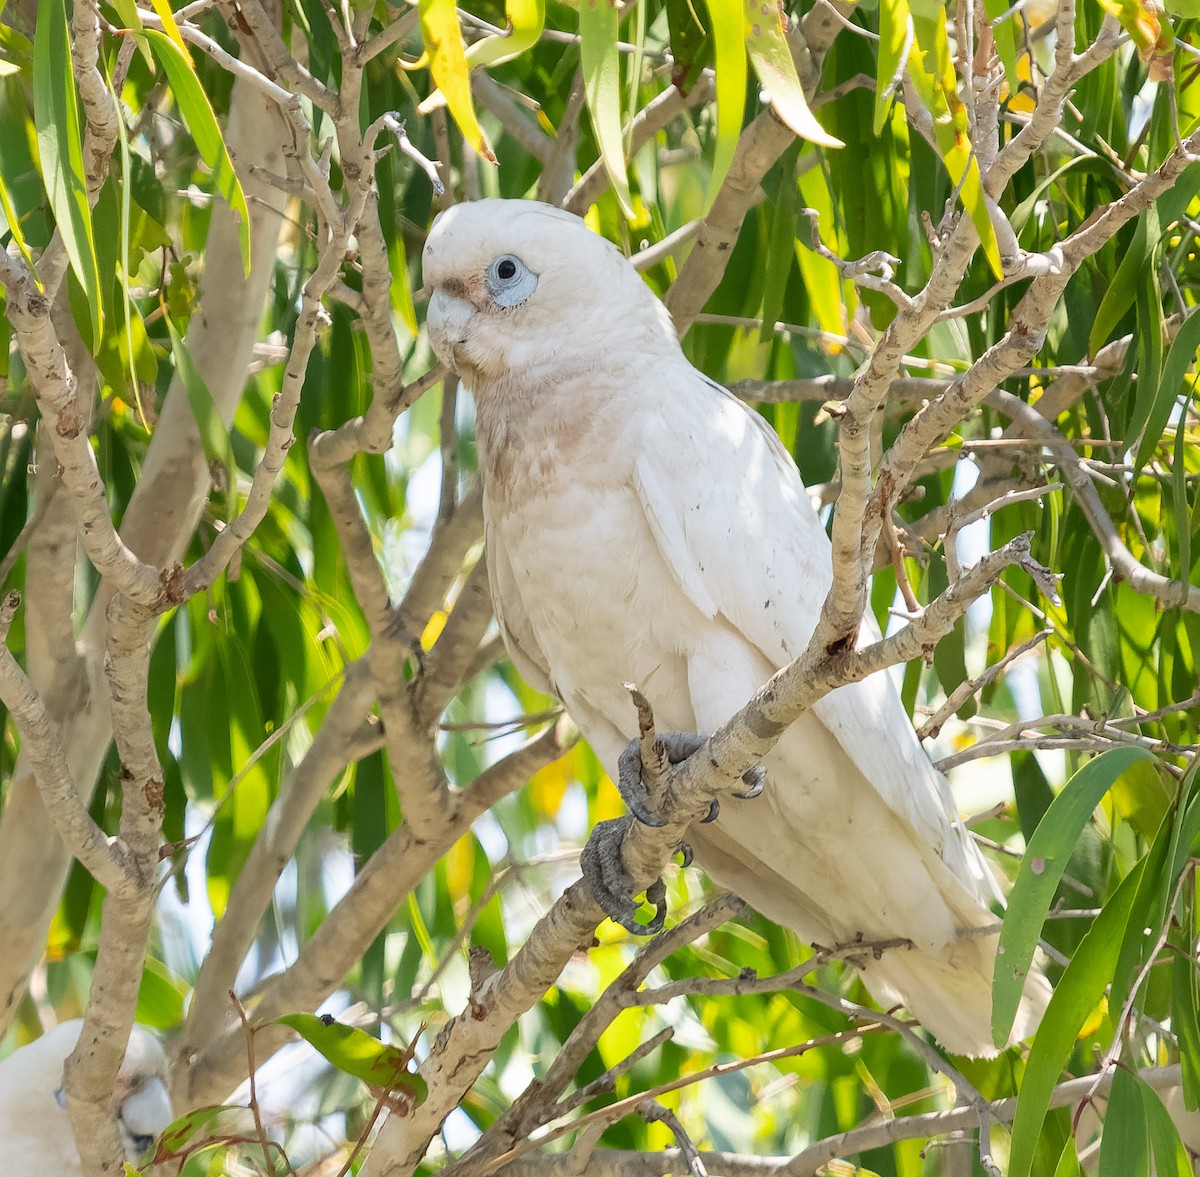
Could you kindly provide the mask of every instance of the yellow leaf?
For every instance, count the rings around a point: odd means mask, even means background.
[[[847,312],[852,315],[856,306],[853,283],[843,281],[835,265],[811,250],[805,233],[806,241],[796,240],[795,249],[798,265],[820,329],[834,335],[846,335],[848,330]],[[800,198],[805,206],[815,209],[819,213],[818,225],[823,238],[836,252],[842,246],[833,207],[827,174],[822,168],[809,168],[799,179]]]
[[[432,616],[421,636],[422,649],[428,651],[433,647],[444,628],[447,620],[447,613],[443,610],[437,610]]]
[[[469,899],[474,872],[475,852],[475,839],[473,834],[467,833],[458,839],[452,846],[446,856],[446,874],[448,890],[453,900]]]
[[[600,781],[597,788],[592,817],[593,823],[600,821],[622,816],[627,813],[627,809],[616,787],[609,777],[605,774]]]
[[[500,64],[516,57],[528,50],[540,39],[544,23],[544,0],[509,0],[506,4],[507,29],[505,33],[490,35],[466,48],[465,57],[468,70]],[[439,88],[419,105],[420,112],[425,113],[446,104],[445,96]],[[540,108],[536,115],[549,134],[555,133]],[[423,63],[419,62],[405,68],[414,69]]]
[[[1101,1026],[1108,1012],[1107,999],[1102,996],[1097,1006],[1088,1016],[1078,1034],[1078,1039],[1083,1039],[1097,1032]]]
[[[194,63],[186,46],[167,0],[152,0],[152,5],[163,22],[163,30],[175,43],[188,63],[194,67]]]
[[[419,11],[422,36],[429,58],[429,69],[435,84],[466,141],[474,150],[492,163],[496,163],[496,158],[478,122],[473,105],[466,54],[454,0],[419,0]],[[417,109],[425,113],[425,102]],[[439,95],[434,95],[426,102],[433,102]]]
[[[528,796],[535,809],[544,816],[552,819],[558,812],[569,784],[579,779],[579,761],[581,754],[581,747],[577,745],[563,756],[538,771],[531,777],[528,788]]]

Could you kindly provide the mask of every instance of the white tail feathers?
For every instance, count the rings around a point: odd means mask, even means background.
[[[902,1003],[948,1051],[973,1057],[992,1057],[998,1053],[991,1032],[992,978],[998,935],[974,936],[946,945],[941,951],[893,949],[884,953],[880,960],[860,965],[864,980],[874,997],[885,1007]],[[1025,1039],[1034,1033],[1053,991],[1036,961],[1027,981],[1008,1045]]]

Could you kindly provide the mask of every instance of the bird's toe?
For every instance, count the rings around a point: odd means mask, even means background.
[[[752,800],[761,795],[767,783],[767,770],[762,764],[758,764],[747,772],[742,779],[747,786],[746,790],[734,793],[733,796],[745,800]]]
[[[655,914],[648,923],[640,923],[637,918],[638,905],[632,901],[636,886],[622,863],[620,851],[625,834],[633,818],[625,817],[597,823],[582,852],[580,864],[584,879],[588,882],[595,900],[608,917],[634,935],[653,935],[662,930],[667,908],[665,886],[660,878],[645,889],[646,901],[655,907]]]

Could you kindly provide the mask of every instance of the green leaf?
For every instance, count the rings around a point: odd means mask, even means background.
[[[227,1108],[223,1105],[209,1105],[194,1109],[180,1116],[164,1130],[160,1137],[154,1160],[158,1161],[168,1159],[180,1150],[203,1129],[214,1122]]]
[[[1114,1071],[1104,1122],[1098,1171],[1100,1177],[1149,1177],[1149,1151],[1145,1110],[1136,1076],[1124,1067],[1118,1066]]]
[[[1111,749],[1091,760],[1072,777],[1048,809],[1029,843],[1010,897],[999,939],[994,975],[992,1020],[993,1042],[1002,1047],[1008,1040],[1041,930],[1074,847],[1097,804],[1119,776],[1132,764],[1153,758],[1149,752],[1139,747]]]
[[[492,66],[515,58],[536,44],[541,35],[545,17],[545,0],[506,0],[505,11],[509,27],[504,35],[493,35],[476,42],[466,50],[466,61],[468,68]]]
[[[1172,1027],[1179,1041],[1179,1052],[1182,1074],[1182,1087],[1185,1105],[1194,1111],[1200,1108],[1200,977],[1188,950],[1180,949],[1173,957],[1171,965],[1173,1002]],[[1178,937],[1184,946],[1194,945],[1200,932],[1195,891],[1194,887],[1185,889],[1180,920],[1181,930]]]
[[[455,0],[420,0],[418,8],[423,42],[427,50],[429,70],[438,91],[417,109],[424,112],[443,99],[464,138],[476,153],[493,163],[497,160],[478,122],[472,100],[467,60]]]
[[[1004,0],[984,0],[985,11],[990,24],[997,52],[1003,66],[1010,93],[1015,94],[1019,91],[1020,80],[1017,71],[1017,43],[1016,34],[1017,14],[1011,11],[1011,6]],[[1006,20],[998,19],[1006,14]]]
[[[389,267],[392,277],[390,288],[390,300],[392,307],[411,334],[415,337],[419,331],[413,298],[411,281],[408,268],[405,246],[402,236],[398,234],[389,246]]]
[[[774,336],[774,323],[780,319],[788,280],[794,260],[794,245],[797,223],[798,188],[795,175],[796,163],[801,144],[796,140],[784,153],[778,165],[779,176],[776,199],[774,203],[766,262],[760,339],[768,343]]]
[[[1144,1118],[1154,1163],[1153,1170],[1156,1177],[1194,1177],[1194,1171],[1180,1137],[1179,1130],[1157,1092],[1141,1079],[1136,1077],[1135,1081],[1142,1099]]]
[[[880,0],[878,65],[876,78],[873,129],[875,135],[880,136],[887,119],[888,111],[895,100],[893,82],[899,74],[911,28],[911,18],[907,0]]]
[[[843,147],[842,142],[826,132],[812,113],[797,74],[786,37],[786,17],[781,0],[744,0],[744,36],[747,51],[756,74],[769,95],[772,106],[782,121],[798,135],[816,144],[830,148]]]
[[[1037,1144],[1053,1090],[1073,1050],[1078,1033],[1103,996],[1107,981],[1115,964],[1145,866],[1144,858],[1117,888],[1078,945],[1055,989],[1030,1048],[1012,1126],[1009,1177],[1029,1177]]]
[[[1089,335],[1088,351],[1093,357],[1107,341],[1119,322],[1133,304],[1148,267],[1153,265],[1151,243],[1148,237],[1149,214],[1143,214],[1139,219],[1128,248],[1124,253],[1115,273],[1109,281],[1104,296],[1096,313]]]
[[[936,143],[952,182],[958,190],[960,200],[976,227],[984,253],[995,275],[1003,278],[998,244],[985,199],[977,162],[969,137],[969,123],[966,109],[958,95],[957,78],[949,46],[945,8],[934,0],[914,0],[911,4],[914,37],[909,56],[909,75],[918,96],[932,116]]]
[[[612,0],[581,0],[579,15],[582,66],[586,101],[591,117],[602,160],[623,212],[629,220],[634,217],[625,161],[620,102],[618,36],[621,16]]]
[[[35,273],[33,260],[25,240],[20,224],[20,218],[16,211],[9,190],[0,172],[0,210],[2,210],[6,227],[11,234],[31,272]],[[39,290],[41,285],[39,280]]]
[[[144,27],[136,0],[113,0],[113,6],[121,20],[123,27],[135,32],[141,31]],[[139,38],[135,40],[139,53],[149,69],[153,70],[153,58],[145,41]]]
[[[177,104],[203,160],[212,172],[215,189],[233,211],[239,223],[239,241],[244,270],[248,275],[250,264],[250,220],[245,196],[233,166],[214,112],[189,60],[169,37],[159,31],[147,28],[137,35],[148,39],[151,47],[166,73]]]
[[[124,323],[122,360],[125,364],[139,419],[145,425],[146,417],[141,401],[138,371],[138,352],[135,346],[133,322],[137,312],[129,289],[129,275],[131,207],[131,159],[126,128],[121,111],[121,102],[112,85],[111,79],[106,76],[106,84],[118,114],[117,120],[120,167],[120,249],[118,266]]]
[[[1054,1177],[1080,1177],[1081,1172],[1076,1147],[1076,1141],[1074,1135],[1069,1135],[1066,1140],[1054,1171]]]
[[[170,1029],[182,1023],[185,998],[189,988],[178,978],[172,975],[164,963],[150,956],[146,961],[139,987],[136,1017],[138,1022],[162,1030]]]
[[[71,61],[65,0],[39,0],[33,62],[34,115],[43,182],[70,264],[85,294],[91,312],[93,344],[99,346],[103,328],[103,300],[82,151],[82,131]]]
[[[740,0],[708,0],[708,9],[712,23],[715,60],[716,110],[716,140],[705,204],[706,210],[710,208],[729,170],[741,131],[744,112],[748,71],[747,58],[742,35],[743,12]]]
[[[226,519],[232,519],[236,511],[236,488],[237,468],[229,433],[204,379],[197,368],[169,313],[163,316],[167,324],[176,370],[187,395],[210,467],[219,464],[225,471]]]
[[[1162,363],[1157,384],[1147,380],[1145,403],[1139,395],[1134,419],[1130,423],[1127,439],[1131,443],[1139,430],[1143,430],[1135,464],[1139,470],[1145,467],[1166,426],[1173,408],[1185,387],[1186,373],[1195,364],[1200,346],[1200,312],[1193,311],[1181,325],[1167,353],[1166,360]],[[1139,372],[1139,393],[1141,390],[1144,373]],[[1179,569],[1188,569],[1188,563],[1180,563]],[[1181,425],[1179,432],[1186,433]]]
[[[403,1089],[409,1092],[416,1107],[424,1101],[428,1090],[423,1079],[407,1070],[412,1051],[381,1043],[360,1029],[341,1024],[334,1020],[305,1013],[283,1015],[274,1022],[294,1029],[335,1067],[366,1082],[370,1086],[391,1091]]]

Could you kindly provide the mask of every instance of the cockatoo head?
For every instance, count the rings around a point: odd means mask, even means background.
[[[453,206],[436,217],[423,254],[424,281],[431,293],[426,325],[436,354],[476,390],[507,377],[530,383],[570,365],[597,364],[618,341],[624,349],[678,348],[666,310],[619,251],[570,213],[536,201],[488,199]]]
[[[168,1076],[166,1058],[159,1040],[145,1028],[134,1024],[114,1092],[114,1102],[127,1159],[136,1160],[143,1156],[154,1141],[174,1118],[168,1090]]]
[[[6,1161],[42,1167],[16,1168],[12,1171],[68,1174],[83,1174],[62,1092],[63,1064],[78,1040],[83,1023],[78,1018],[64,1023],[0,1061],[0,1154]],[[126,1158],[136,1164],[173,1119],[167,1084],[167,1067],[164,1052],[156,1037],[141,1026],[134,1025],[112,1096]]]

